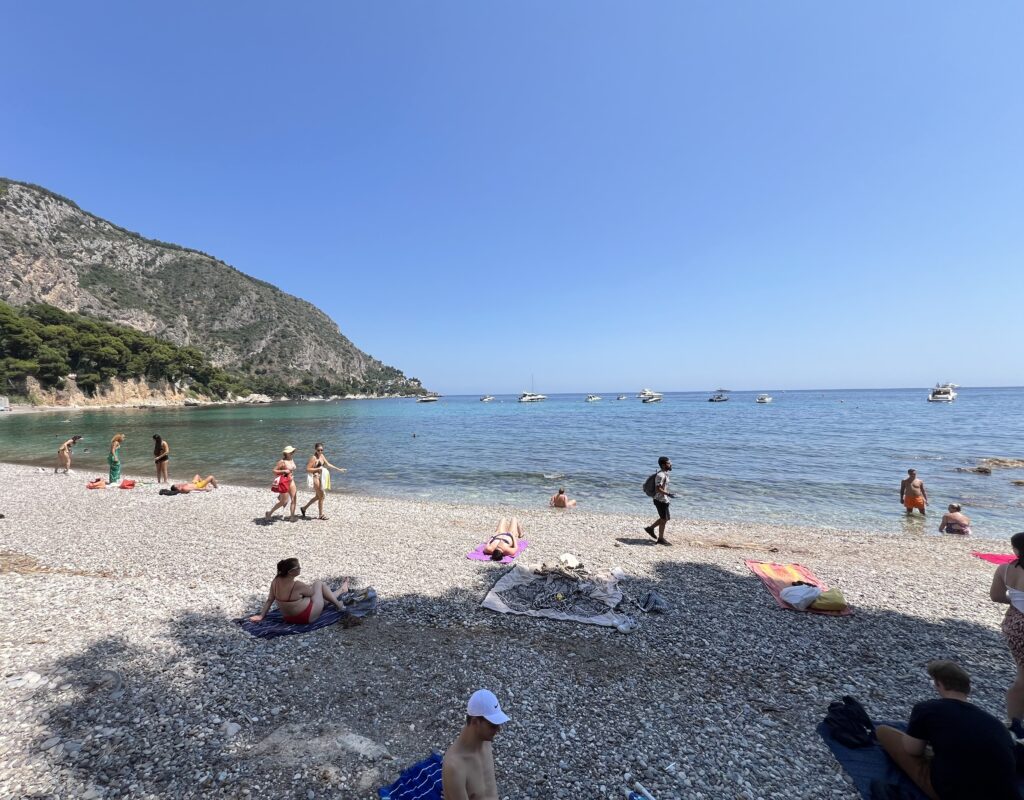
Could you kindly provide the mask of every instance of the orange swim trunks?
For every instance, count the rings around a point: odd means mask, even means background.
[[[924,496],[914,496],[906,495],[904,499],[904,506],[908,511],[916,509],[924,511],[926,505]]]

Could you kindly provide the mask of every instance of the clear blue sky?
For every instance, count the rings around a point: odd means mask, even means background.
[[[207,252],[322,307],[358,346],[442,392],[514,392],[530,386],[546,392],[663,389],[926,386],[941,378],[967,385],[1022,384],[1020,319],[1024,285],[1024,11],[1022,3],[848,2],[329,2],[21,3],[3,2],[3,67],[0,76],[0,174],[46,186],[122,226]]]

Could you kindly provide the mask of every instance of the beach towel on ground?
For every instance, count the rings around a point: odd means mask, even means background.
[[[586,572],[582,567],[576,570],[545,566],[532,568],[517,564],[500,578],[483,600],[482,607],[501,613],[515,614],[615,627],[624,632],[634,629],[637,623],[626,614],[616,611],[624,596],[617,582],[626,576],[619,567],[593,574]]]
[[[407,768],[395,782],[378,790],[380,800],[443,800],[442,785],[442,756],[434,752],[430,757]]]
[[[824,593],[829,587],[808,569],[800,564],[781,564],[751,560],[746,560],[745,563],[751,571],[761,579],[780,607],[789,610],[797,610],[782,600],[780,593],[782,589],[792,585],[796,581],[801,581],[820,588]],[[808,608],[806,613],[811,613],[835,616],[844,616],[853,614],[851,607],[838,611],[829,611],[812,608]]]
[[[326,606],[319,617],[313,623],[302,625],[284,622],[280,610],[276,607],[259,622],[252,622],[246,617],[238,618],[233,621],[255,638],[273,638],[279,636],[300,634],[321,629],[338,622],[348,615],[361,618],[373,613],[377,606],[377,595],[373,586],[356,592],[348,592],[340,598],[346,610],[344,614],[331,605]]]
[[[1016,556],[1011,554],[984,553],[976,551],[972,551],[972,555],[985,561],[995,564],[1001,564],[1010,563],[1016,560]]]
[[[898,785],[908,800],[929,800],[910,779],[888,756],[879,744],[875,743],[865,747],[855,748],[846,747],[835,739],[825,722],[821,722],[817,728],[819,734],[849,777],[856,789],[864,800],[872,800],[871,783],[877,781],[892,785]],[[897,722],[880,722],[905,732],[906,724]]]
[[[466,555],[466,558],[477,561],[492,561],[491,557],[483,552],[487,543],[482,543],[474,550]],[[504,555],[500,563],[506,564],[511,562],[524,550],[528,547],[529,543],[526,539],[519,539],[519,551],[513,556]]]

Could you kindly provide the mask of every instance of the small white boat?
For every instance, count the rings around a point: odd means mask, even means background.
[[[763,404],[772,403],[773,399],[770,395],[766,394],[762,394],[757,396],[756,403]]]
[[[653,403],[662,402],[662,395],[658,393],[653,393],[649,395],[642,398],[642,403],[646,404]]]
[[[618,394],[617,400],[626,400],[627,398],[628,397],[624,394],[620,394],[619,396]]]
[[[928,397],[928,402],[952,402],[956,399],[957,393],[953,390],[958,387],[954,384],[947,383],[945,384],[937,384],[931,391]]]
[[[725,402],[729,400],[729,396],[722,391],[720,391],[708,398],[708,402]]]
[[[528,402],[539,402],[547,399],[546,395],[532,392],[522,392],[517,402],[523,403]]]
[[[422,395],[417,398],[417,403],[424,403],[437,402],[440,396],[436,394],[429,394],[425,395]]]
[[[603,399],[602,397],[594,394],[588,394],[586,398],[586,402],[594,402],[599,401]]]
[[[661,394],[652,390],[648,388],[644,388],[635,396],[641,400],[647,397],[656,396],[661,397]]]
[[[490,395],[486,395],[480,398],[480,402],[492,402],[494,399],[494,397]]]

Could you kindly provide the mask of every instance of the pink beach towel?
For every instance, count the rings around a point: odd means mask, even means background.
[[[491,557],[483,552],[486,543],[481,543],[475,550],[467,554],[467,559],[478,561],[492,561]],[[506,564],[511,562],[517,556],[521,553],[528,547],[529,543],[526,539],[519,539],[519,549],[515,556],[505,556],[501,559],[501,563]]]
[[[816,586],[824,591],[828,589],[827,585],[805,567],[799,564],[783,564],[745,560],[746,564],[756,576],[760,578],[780,607],[789,610],[796,610],[781,599],[781,590],[791,585],[798,580]],[[808,608],[806,612],[833,616],[845,616],[852,615],[852,609],[848,607],[841,611],[830,611]]]
[[[984,553],[976,551],[972,551],[972,555],[980,559],[995,564],[1003,564],[1012,562],[1016,560],[1016,556],[1011,554]]]

